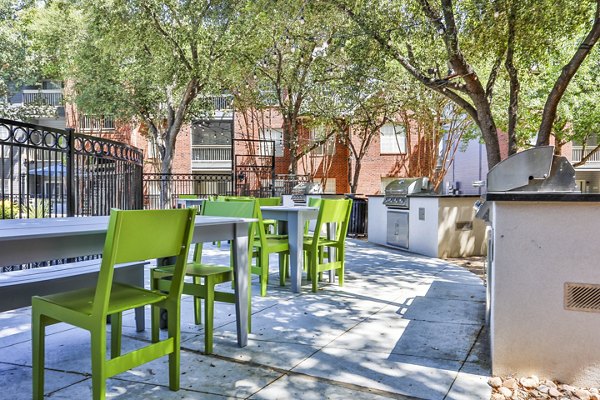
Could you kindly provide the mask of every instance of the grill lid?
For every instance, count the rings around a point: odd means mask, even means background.
[[[423,191],[429,191],[429,183],[428,178],[424,177],[418,178],[404,178],[393,181],[386,186],[385,191],[385,197],[406,196],[412,194],[419,193]]]
[[[554,146],[543,146],[529,149],[515,154],[497,164],[487,174],[487,192],[523,191],[542,192],[572,192],[578,190],[575,181],[575,170],[565,157],[559,156],[554,156]]]
[[[292,192],[293,195],[301,195],[314,194],[318,194],[322,193],[322,188],[320,184],[319,183],[309,182],[302,182],[293,187]]]

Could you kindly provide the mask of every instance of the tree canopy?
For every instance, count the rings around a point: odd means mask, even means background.
[[[396,61],[420,83],[448,98],[468,113],[479,128],[486,143],[488,162],[490,168],[501,159],[497,132],[499,121],[505,121],[510,141],[510,151],[516,151],[516,128],[520,115],[519,102],[540,101],[521,96],[521,82],[530,84],[535,87],[544,83],[535,73],[549,65],[560,65],[560,73],[550,78],[552,85],[547,91],[524,91],[528,94],[536,93],[545,97],[538,134],[537,145],[547,144],[552,126],[556,117],[556,109],[569,83],[600,37],[600,1],[533,1],[498,0],[492,2],[476,0],[351,1],[329,0],[356,22],[363,32],[377,42],[384,53]],[[544,75],[555,71],[547,70]]]

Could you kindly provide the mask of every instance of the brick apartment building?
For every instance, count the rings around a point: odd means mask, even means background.
[[[230,102],[217,97],[214,115],[209,121],[198,121],[183,127],[177,139],[175,157],[172,172],[178,174],[198,174],[231,176],[236,165],[251,164],[273,157],[276,174],[287,174],[290,163],[289,149],[283,138],[283,119],[272,109],[248,112],[232,111]],[[362,168],[356,192],[364,195],[379,194],[389,181],[402,177],[421,176],[431,165],[421,165],[435,151],[412,128],[407,136],[403,129],[396,130],[389,124],[381,128],[381,134],[374,137],[370,147],[362,162]],[[8,100],[15,106],[41,100],[57,107],[58,118],[45,118],[33,121],[41,125],[57,127],[73,127],[81,133],[100,136],[129,144],[144,151],[145,173],[158,172],[155,144],[148,140],[143,128],[117,124],[110,118],[96,118],[79,114],[74,106],[63,103],[62,86],[49,84],[41,88],[24,88]],[[314,181],[322,183],[325,191],[331,193],[349,193],[350,155],[348,148],[338,142],[331,141],[315,149],[298,161],[297,175],[309,175]],[[471,183],[485,178],[487,171],[484,145],[473,140],[448,170],[441,191],[445,193],[458,190],[462,193],[476,193]],[[600,187],[600,154],[595,154],[586,164],[576,168],[576,179],[581,191],[598,191]],[[583,158],[584,148],[581,143],[568,143],[562,147],[562,153],[574,163]],[[310,144],[318,130],[305,128],[300,131],[303,144]],[[502,156],[506,156],[506,136],[500,135]],[[275,143],[272,149],[261,142],[249,142],[257,140],[271,140]],[[595,143],[588,143],[586,154],[594,147]]]

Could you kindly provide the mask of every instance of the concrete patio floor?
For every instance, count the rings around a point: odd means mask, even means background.
[[[203,355],[203,326],[193,325],[192,298],[183,297],[181,390],[172,393],[168,388],[167,361],[165,357],[113,377],[107,384],[108,398],[133,399],[210,399],[233,398],[266,399],[489,399],[491,394],[487,381],[490,373],[488,349],[484,327],[485,289],[480,279],[465,269],[441,260],[402,252],[350,238],[347,242],[347,268],[344,288],[323,282],[318,293],[312,293],[306,281],[300,294],[291,293],[289,285],[281,289],[273,258],[271,280],[267,297],[257,296],[258,283],[254,282],[252,330],[247,348],[236,346],[234,305],[217,303],[214,355]],[[89,333],[63,324],[49,327],[46,338],[46,396],[52,399],[91,399]],[[31,399],[31,351],[30,308],[0,313],[0,398],[14,400]],[[135,332],[132,312],[124,317],[123,351],[132,350],[149,339],[149,329],[142,333]],[[226,247],[209,249],[211,260],[227,261]]]

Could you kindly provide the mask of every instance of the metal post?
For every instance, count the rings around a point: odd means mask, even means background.
[[[275,197],[275,162],[276,142],[273,140],[271,141],[272,145],[272,150],[271,171],[271,197]]]
[[[66,198],[67,204],[67,216],[71,217],[75,215],[75,197],[73,181],[74,180],[75,148],[74,142],[75,132],[74,128],[67,128],[66,130],[68,141],[68,146],[66,158],[67,164],[66,188],[67,194]]]
[[[231,181],[232,183],[231,194],[237,194],[233,192],[237,189],[236,173],[235,144],[236,139],[235,138],[235,111],[232,106],[232,112],[231,135]]]

